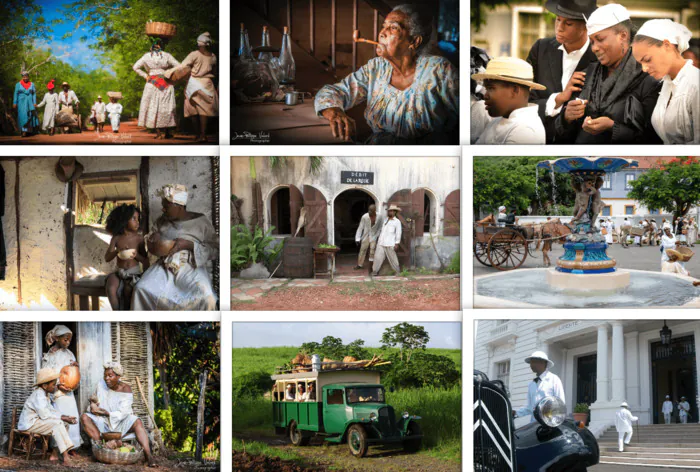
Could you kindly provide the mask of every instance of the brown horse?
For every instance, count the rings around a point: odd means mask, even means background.
[[[555,242],[562,244],[566,241],[566,236],[572,233],[571,228],[565,224],[561,223],[560,218],[555,218],[543,223],[541,231],[543,242],[542,253],[543,251],[543,262],[546,267],[551,267],[551,261],[547,253],[552,250],[552,243]]]

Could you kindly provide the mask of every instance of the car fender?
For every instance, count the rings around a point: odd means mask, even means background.
[[[582,465],[589,468],[599,462],[599,449],[597,441],[590,431],[585,428],[579,428],[572,420],[567,420],[556,428],[545,427],[535,421],[515,430],[515,441],[518,470],[525,472],[534,471],[565,472],[575,466]]]
[[[371,434],[371,430],[374,429],[373,425],[371,420],[367,419],[354,419],[347,422],[344,429],[342,436],[342,441],[346,441],[348,429],[352,426],[356,424],[361,424],[370,436]]]
[[[406,435],[409,426],[411,422],[415,422],[418,423],[418,420],[422,419],[422,417],[415,415],[411,416],[407,417],[409,418],[404,418],[402,417],[397,424],[402,434],[402,435]]]

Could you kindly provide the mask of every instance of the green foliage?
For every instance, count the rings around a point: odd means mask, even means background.
[[[243,225],[237,225],[232,227],[231,232],[231,267],[232,271],[238,271],[244,269],[252,264],[262,261],[264,264],[269,265],[279,256],[283,248],[283,241],[280,241],[276,246],[272,247],[272,243],[278,241],[271,236],[274,226],[265,233],[262,228],[256,226],[252,232]]]
[[[660,168],[654,168],[642,174],[635,180],[629,183],[633,190],[628,192],[628,197],[639,201],[649,209],[662,209],[672,212],[675,219],[683,216],[695,205],[700,204],[700,158],[690,158],[674,160]]]
[[[383,381],[386,386],[401,389],[420,387],[452,387],[460,382],[460,372],[453,361],[447,357],[419,351],[413,354],[410,362],[402,361],[399,355],[394,354],[388,358],[392,361],[383,377]]]
[[[459,274],[461,269],[460,260],[460,253],[461,252],[457,251],[451,260],[449,266],[446,268],[445,273],[452,274]]]
[[[232,394],[235,402],[237,398],[249,398],[261,395],[270,390],[272,383],[270,372],[261,370],[251,372],[247,372],[233,379],[233,387]]]
[[[399,347],[399,359],[403,361],[405,354],[407,363],[410,362],[412,353],[416,350],[425,350],[426,346],[430,339],[429,335],[425,329],[421,326],[404,322],[389,328],[385,329],[381,339],[382,347]]]
[[[574,413],[584,413],[588,414],[590,410],[590,408],[588,404],[584,403],[577,403],[574,408]]]
[[[570,180],[567,174],[555,174],[556,190],[556,207],[554,206],[552,177],[550,172],[540,169],[538,180],[536,167],[537,163],[553,157],[534,157],[475,157],[474,162],[473,208],[476,217],[481,213],[496,213],[499,206],[504,204],[509,210],[516,209],[518,215],[527,214],[528,208],[532,209],[533,214],[546,215],[569,214],[574,204],[575,194],[570,185]],[[536,182],[539,190],[536,192]]]
[[[321,343],[313,342],[306,342],[301,345],[299,351],[308,355],[317,354],[322,358],[328,358],[336,360],[341,360],[346,356],[351,356],[359,359],[363,359],[371,357],[370,353],[364,346],[364,340],[358,339],[346,345],[343,344],[341,339],[332,336],[328,336],[323,339]]]
[[[164,385],[158,368],[154,369],[156,413],[168,424],[173,423],[169,434],[164,438],[169,447],[182,452],[194,452],[197,417],[197,409],[200,391],[199,376],[206,368],[208,372],[207,387],[205,399],[204,422],[205,426],[204,441],[205,450],[218,447],[220,432],[220,356],[219,323],[173,323],[174,327],[170,347],[170,351],[165,364],[170,405],[168,413],[163,407],[164,397]],[[152,329],[158,329],[158,324],[153,324]]]
[[[291,460],[300,461],[304,459],[293,451],[295,450],[289,450],[272,446],[262,442],[254,441],[243,441],[233,437],[232,448],[233,452],[240,451],[244,451],[255,456],[260,455],[268,457],[278,457],[284,461]]]
[[[113,202],[105,202],[104,212],[102,208],[102,203],[94,203],[90,202],[84,211],[76,214],[76,224],[81,225],[105,225],[106,223],[107,217],[116,206]],[[100,220],[100,216],[102,216],[101,222]]]

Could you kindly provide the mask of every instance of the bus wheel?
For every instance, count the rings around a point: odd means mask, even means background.
[[[298,446],[304,446],[308,445],[310,438],[303,435],[302,431],[298,429],[296,421],[291,421],[289,428],[289,436],[291,441],[293,445]]]
[[[360,425],[355,424],[348,429],[347,438],[347,443],[350,450],[353,455],[358,458],[364,457],[366,454],[368,449],[367,434],[364,428]]]
[[[410,438],[413,436],[421,435],[422,431],[419,424],[415,421],[411,421],[408,425],[406,434],[406,438],[403,445],[405,451],[410,452],[416,452],[420,449],[422,442],[422,437],[414,438]]]

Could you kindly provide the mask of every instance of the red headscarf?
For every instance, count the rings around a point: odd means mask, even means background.
[[[24,76],[19,82],[25,90],[28,90],[32,85],[31,81],[27,80],[25,82]]]
[[[54,81],[55,83],[55,79],[51,79],[53,80],[50,80],[46,87],[47,87],[48,90],[53,90],[55,88]]]

